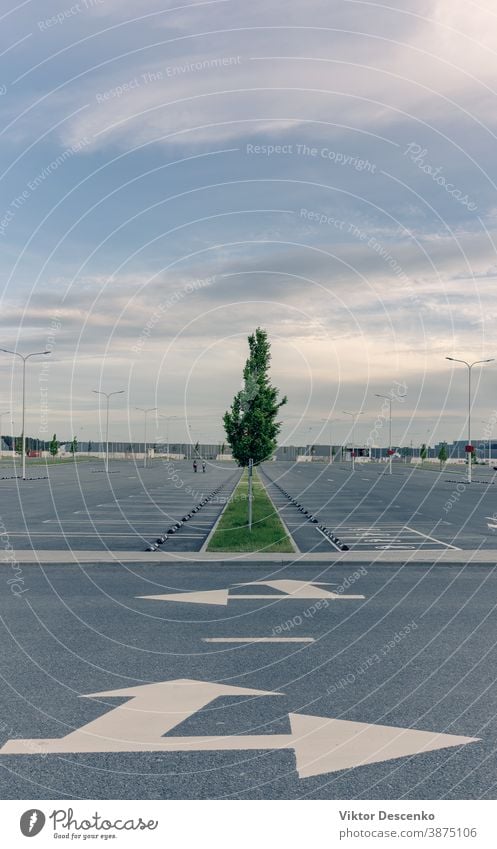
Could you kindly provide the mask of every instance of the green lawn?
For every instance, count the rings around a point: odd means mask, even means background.
[[[34,458],[26,457],[26,466],[40,466],[38,465],[49,466],[78,462],[86,462],[90,460],[98,461],[98,458],[75,454],[77,455],[74,457],[41,458]],[[17,455],[15,459],[9,457],[0,459],[0,463],[4,465],[8,464],[13,465],[22,466],[22,456]]]
[[[215,532],[208,545],[207,551],[252,552],[264,551],[269,552],[294,552],[294,548],[262,484],[254,470],[253,485],[253,515],[252,532],[248,530],[247,522],[248,514],[248,477],[246,471],[241,480],[224,512]]]

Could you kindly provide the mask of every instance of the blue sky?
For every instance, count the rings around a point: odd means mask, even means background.
[[[357,433],[365,440],[382,403],[375,396],[402,381],[408,396],[396,409],[396,441],[458,438],[464,425],[465,375],[444,360],[445,355],[474,359],[495,355],[496,297],[495,92],[497,61],[492,39],[497,17],[492,3],[424,0],[399,4],[336,0],[177,3],[145,0],[138,5],[124,0],[30,1],[2,7],[0,62],[0,249],[2,346],[26,351],[53,348],[44,397],[40,391],[40,367],[31,362],[29,372],[29,432],[98,437],[99,423],[92,389],[126,389],[113,414],[113,437],[140,438],[142,423],[135,406],[157,406],[162,413],[177,416],[170,436],[184,439],[187,418],[195,440],[222,439],[219,418],[239,386],[248,333],[260,323],[273,339],[273,379],[288,397],[283,434],[286,441],[327,441],[329,429],[321,420],[332,417],[336,442],[347,437],[344,409],[366,410]],[[490,366],[475,379],[475,431],[495,409],[496,366]],[[4,408],[13,410],[14,430],[19,430],[19,374],[5,354],[0,362]],[[40,411],[48,394],[48,424]]]

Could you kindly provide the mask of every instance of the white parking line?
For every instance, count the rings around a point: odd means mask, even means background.
[[[315,528],[332,547],[336,550],[340,551],[341,549],[327,536],[323,532],[319,527],[314,526]]]
[[[94,533],[72,531],[63,533],[63,537],[90,537],[94,538],[107,537],[117,538],[126,537],[130,537],[134,538],[142,536],[137,530],[135,533],[124,533],[120,532],[110,533],[104,533],[102,532]],[[30,537],[48,537],[50,538],[62,536],[56,532],[46,532],[30,531],[28,532],[0,532],[0,536],[7,534],[12,537],[21,537],[25,536]],[[205,534],[190,534],[182,533],[180,538],[203,538]]]
[[[425,538],[432,541],[451,549],[459,551],[461,550],[461,548],[448,543],[446,543],[428,535],[416,530],[409,527],[410,526],[405,526],[407,530],[409,530],[416,534]]]
[[[77,520],[69,519],[63,519],[59,520],[55,519],[47,520],[43,520],[43,523],[53,523],[60,526],[68,523],[72,524],[95,525],[122,524],[126,526],[133,523],[132,519],[126,520],[125,518],[119,519],[113,519],[105,520],[107,519],[95,520],[90,518],[88,519],[81,519]],[[153,521],[146,521],[140,520],[139,522],[140,526],[145,525],[150,525],[157,526],[157,520]]]

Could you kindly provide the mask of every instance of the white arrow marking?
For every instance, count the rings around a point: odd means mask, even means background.
[[[188,679],[169,681],[84,695],[83,698],[117,698],[130,697],[131,701],[117,707],[93,721],[60,739],[36,740],[10,740],[0,750],[0,754],[20,754],[32,751],[36,744],[38,752],[99,752],[122,751],[156,751],[167,747],[167,741],[163,735],[220,696],[262,696],[282,694]]]
[[[214,590],[194,592],[178,593],[161,595],[141,596],[136,597],[150,600],[184,602],[198,604],[212,604],[216,605],[227,606],[228,602],[228,589],[221,589],[219,590]]]
[[[281,591],[280,595],[259,594],[229,595],[229,589],[155,595],[139,596],[141,598],[150,600],[222,605],[227,607],[228,601],[237,600],[284,600],[317,599],[325,598],[335,600],[364,600],[365,595],[347,595],[326,590],[312,583],[294,580],[276,580],[272,581],[242,583],[235,586],[268,586]]]
[[[265,696],[282,694],[185,679],[90,694],[89,698],[130,697],[130,701],[60,739],[9,740],[0,750],[5,755],[106,752],[174,752],[294,749],[299,776],[303,778],[436,750],[477,742],[474,738],[340,720],[310,715],[289,714],[291,733],[276,735],[251,735],[204,737],[166,737],[162,736],[219,696]]]
[[[292,734],[297,738],[295,751],[299,776],[303,778],[360,766],[471,743],[478,742],[479,738],[475,738],[423,731],[295,714],[290,714]]]
[[[274,580],[251,582],[237,584],[236,586],[268,586],[274,589],[278,590],[286,595],[304,599],[317,598],[335,598],[340,597],[340,595],[321,588],[317,583],[326,585],[325,582],[314,583],[296,580]]]

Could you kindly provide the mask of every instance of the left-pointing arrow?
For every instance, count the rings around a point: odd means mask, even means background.
[[[228,602],[228,589],[215,590],[192,592],[179,593],[156,595],[139,596],[138,598],[159,601],[170,601],[186,603],[203,604],[227,606]]]

